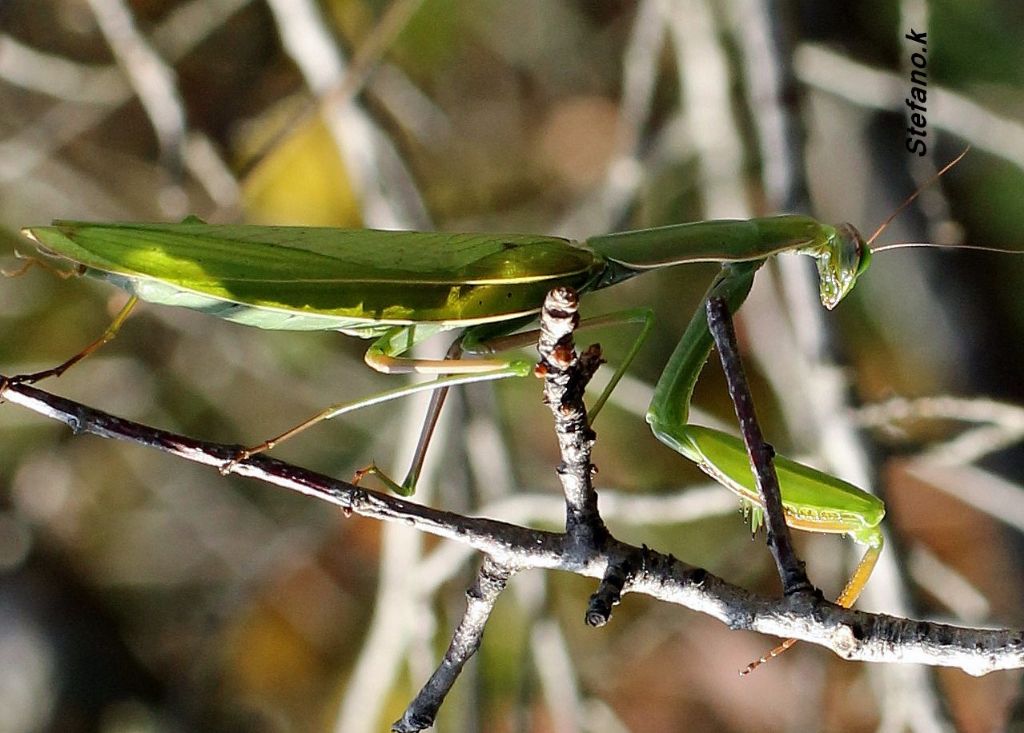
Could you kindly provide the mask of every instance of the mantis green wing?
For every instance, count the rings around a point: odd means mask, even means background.
[[[224,226],[188,221],[177,224],[96,224],[58,220],[53,226],[27,228],[26,233],[48,251],[83,266],[87,274],[108,280],[150,302],[191,308],[233,321],[263,328],[289,330],[337,330],[362,337],[378,336],[392,326],[431,323],[446,329],[512,319],[537,311],[544,295],[554,284],[567,284],[586,290],[604,265],[594,254],[561,238],[525,235],[450,234],[440,233],[242,225]]]

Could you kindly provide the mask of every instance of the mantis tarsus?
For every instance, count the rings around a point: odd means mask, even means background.
[[[77,272],[112,282],[133,295],[104,336],[59,367],[13,379],[28,383],[59,374],[113,336],[138,300],[195,309],[228,320],[273,330],[333,330],[373,340],[364,360],[382,372],[421,372],[442,377],[329,409],[239,457],[266,450],[316,422],[356,408],[424,390],[440,390],[457,384],[531,374],[531,362],[493,358],[493,352],[534,341],[533,335],[515,333],[535,316],[548,289],[565,284],[583,293],[615,285],[645,271],[697,262],[715,262],[723,265],[705,297],[721,296],[734,313],[744,302],[756,272],[771,255],[789,252],[811,255],[817,262],[822,303],[831,310],[853,287],[872,259],[868,244],[851,225],[828,226],[806,216],[789,215],[756,219],[702,222],[597,236],[580,243],[551,236],[435,233],[207,224],[192,217],[179,224],[107,224],[64,221],[24,230],[43,254],[73,262]],[[656,436],[739,496],[759,524],[761,507],[744,447],[737,437],[689,422],[689,406],[695,384],[713,343],[702,307],[691,320],[657,384],[646,419]],[[866,583],[882,549],[881,523],[885,512],[881,500],[840,479],[779,456],[776,463],[788,525],[797,529],[848,535],[867,549],[836,603],[851,607]],[[415,345],[437,333],[455,329],[463,331],[449,355],[487,353],[491,358],[419,360],[402,356]],[[645,327],[591,412],[597,413],[653,325],[650,310],[639,309],[594,319],[589,322],[642,321]],[[416,468],[404,484],[391,486],[412,492]]]

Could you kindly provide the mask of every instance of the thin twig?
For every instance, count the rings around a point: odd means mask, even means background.
[[[774,448],[764,440],[755,412],[753,401],[738,352],[736,336],[728,306],[724,298],[716,296],[708,298],[706,306],[708,325],[720,355],[729,390],[740,425],[741,434],[749,456],[759,495],[763,504],[768,546],[775,561],[786,595],[814,590],[806,575],[803,562],[797,557],[785,516],[777,474],[774,465]]]
[[[432,726],[442,703],[468,660],[479,648],[485,625],[499,596],[506,586],[513,572],[512,568],[497,563],[489,557],[485,557],[474,583],[467,593],[467,608],[440,665],[404,712],[402,718],[393,724],[392,731],[399,733],[414,733]]]
[[[583,389],[601,361],[599,347],[592,347],[581,357],[576,355],[572,334],[579,321],[579,297],[572,288],[560,287],[552,290],[546,298],[541,317],[541,331],[538,348],[542,359],[537,371],[545,377],[544,398],[554,415],[556,432],[562,457],[558,472],[566,498],[566,532],[585,554],[590,549],[597,549],[609,536],[598,511],[597,496],[592,483],[594,468],[590,461],[591,450],[596,436],[589,426],[583,400]]]
[[[532,621],[530,633],[530,646],[532,661],[537,673],[538,680],[549,715],[548,729],[562,733],[583,733],[587,731],[600,731],[609,729],[587,725],[586,716],[586,707],[589,702],[581,693],[579,680],[580,674],[574,667],[584,660],[572,656],[561,622],[549,609],[544,615]]]
[[[1020,485],[982,468],[970,465],[947,464],[930,457],[918,457],[909,461],[905,467],[909,474],[917,480],[925,482],[961,502],[1019,531],[1024,533],[1024,505]]]
[[[606,624],[610,619],[613,607],[621,602],[621,597],[626,585],[639,569],[642,564],[642,552],[639,562],[633,562],[636,558],[632,555],[609,562],[604,576],[597,590],[590,598],[585,618],[587,624],[592,627],[600,627]]]
[[[241,177],[245,178],[275,149],[281,145],[287,137],[311,122],[322,110],[330,115],[329,106],[345,106],[359,94],[391,45],[419,8],[423,0],[395,0],[385,11],[380,20],[363,41],[352,58],[345,73],[334,80],[329,88],[322,91],[316,99],[305,105],[257,150],[241,171]]]
[[[419,585],[419,569],[425,546],[424,535],[390,522],[380,533],[377,570],[377,588],[359,652],[351,666],[350,680],[340,700],[333,728],[338,733],[377,733],[389,698],[407,668],[414,679],[427,679],[434,666],[435,652],[419,652],[418,647],[424,634],[430,639],[439,622],[433,606],[431,592]],[[405,461],[416,441],[419,416],[423,408],[424,394],[402,405],[401,431],[387,436],[387,443],[394,446],[393,457],[395,461]],[[437,493],[429,475],[417,494],[421,501],[430,502]],[[434,458],[444,454],[447,435],[443,432],[435,444]],[[423,656],[423,664],[413,662]]]
[[[615,154],[608,162],[603,181],[564,216],[553,230],[574,238],[595,231],[609,231],[615,227],[635,200],[637,190],[642,185],[651,161],[642,161],[643,134],[650,122],[662,49],[664,45],[666,18],[663,0],[643,0],[638,4],[629,40],[623,53],[622,66],[621,95],[615,140]]]
[[[601,517],[624,526],[651,527],[681,524],[737,512],[737,504],[734,497],[717,483],[685,488],[674,493],[645,496],[629,492],[601,490]],[[546,494],[521,492],[486,504],[475,512],[479,515],[493,517],[510,523],[549,526],[557,526],[564,522],[565,502],[561,497]],[[416,573],[418,591],[425,598],[457,574],[473,551],[469,546],[449,543],[439,546],[424,559]]]
[[[855,413],[855,419],[865,427],[893,430],[895,423],[918,420],[948,420],[979,424],[977,428],[971,429],[948,441],[938,443],[929,448],[922,457],[934,460],[945,465],[960,465],[970,463],[1024,440],[1024,408],[1019,406],[983,397],[965,398],[946,395],[937,395],[911,399],[900,397],[860,407]]]
[[[28,175],[63,146],[101,123],[121,105],[131,99],[132,91],[129,85],[121,83],[119,74],[101,99],[93,100],[108,106],[83,105],[65,102],[56,105],[14,134],[0,140],[0,183],[15,181]],[[251,0],[193,0],[169,12],[163,22],[154,29],[152,36],[153,45],[169,64],[177,63]]]
[[[664,3],[667,25],[676,50],[677,71],[683,100],[682,112],[693,148],[696,179],[701,193],[704,217],[710,219],[751,217],[748,189],[744,182],[744,157],[730,81],[729,54],[719,34],[712,1],[706,0],[678,0],[671,3]]]
[[[123,79],[122,71],[114,65],[92,65],[82,63],[36,49],[23,43],[12,35],[0,34],[0,77],[5,83],[67,102],[93,105],[120,104],[130,92]]]

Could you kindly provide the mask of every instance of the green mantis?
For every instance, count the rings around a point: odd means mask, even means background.
[[[615,285],[644,272],[693,262],[716,262],[723,266],[707,293],[724,297],[733,313],[743,304],[757,270],[772,255],[790,252],[812,256],[817,261],[822,304],[832,309],[853,287],[870,262],[869,246],[851,225],[827,226],[805,216],[779,216],[741,221],[710,221],[592,237],[582,244],[550,236],[397,232],[286,227],[209,225],[192,218],[178,224],[100,224],[66,221],[24,230],[44,254],[73,262],[78,272],[112,282],[134,296],[102,338],[58,368],[14,379],[32,381],[58,374],[115,333],[137,300],[198,310],[228,320],[268,329],[333,330],[373,340],[365,358],[369,365],[384,372],[416,372],[441,375],[440,379],[331,408],[239,457],[265,450],[316,422],[339,413],[420,390],[445,388],[455,384],[531,374],[533,366],[525,360],[494,358],[496,350],[532,342],[534,336],[514,333],[536,314],[546,292],[556,285],[569,285],[584,293]],[[738,438],[688,422],[693,388],[713,343],[702,307],[694,315],[659,380],[646,418],[654,435],[734,492],[758,519],[760,503],[744,447]],[[867,581],[882,548],[883,504],[878,499],[833,476],[781,457],[776,462],[788,523],[795,528],[848,535],[867,549],[837,603],[851,607]],[[423,361],[404,356],[416,343],[448,329],[462,331],[454,352],[487,357]],[[597,412],[653,324],[648,310],[619,313],[618,320],[643,321],[643,331],[593,411]],[[594,319],[602,324],[617,317]]]

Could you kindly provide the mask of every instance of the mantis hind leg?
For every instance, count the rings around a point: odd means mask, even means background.
[[[114,339],[137,304],[138,296],[132,295],[116,315],[103,334],[71,357],[55,367],[33,373],[13,376],[0,384],[0,396],[11,383],[32,384],[51,377],[59,377],[69,369],[96,351],[104,345]],[[30,264],[36,260],[29,260]]]
[[[489,355],[534,344],[539,331],[498,335],[491,338],[481,338],[482,329],[471,329],[452,344],[445,359],[435,360],[412,359],[401,356],[414,345],[443,330],[440,326],[417,326],[390,329],[369,348],[364,360],[372,367],[386,373],[417,373],[442,375],[436,380],[386,391],[360,400],[332,405],[282,433],[257,445],[243,450],[220,469],[227,474],[242,460],[269,450],[321,422],[354,410],[424,391],[433,393],[410,467],[404,480],[400,484],[374,464],[355,472],[355,481],[374,474],[390,489],[401,495],[412,495],[419,478],[431,438],[449,389],[456,385],[532,374],[532,362],[516,360],[461,358],[464,354]],[[579,329],[633,322],[643,323],[642,329],[591,412],[591,420],[596,415],[638,352],[653,326],[653,315],[649,309],[632,309],[585,320]]]
[[[524,360],[420,360],[400,357],[402,353],[421,341],[444,329],[433,326],[409,326],[390,330],[370,347],[365,358],[368,364],[386,373],[405,373],[444,374],[436,380],[407,385],[375,394],[358,400],[333,404],[280,434],[252,447],[244,449],[220,468],[222,474],[230,473],[238,463],[255,455],[267,451],[324,421],[356,410],[423,392],[445,390],[456,385],[530,375],[533,364]],[[357,472],[356,481],[367,474],[376,474],[391,489],[402,495],[410,495],[415,488],[396,482],[372,465]],[[428,412],[428,423],[424,429],[427,441],[432,428]],[[441,398],[435,411],[440,412]]]
[[[426,457],[427,450],[431,441],[449,392],[450,386],[442,386],[432,392],[421,430],[407,474],[401,484],[397,484],[374,463],[356,472],[354,478],[356,483],[367,475],[375,475],[393,490],[402,495],[414,494]],[[453,342],[445,356],[445,360],[459,360],[463,353],[462,336]]]

